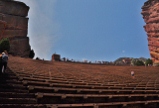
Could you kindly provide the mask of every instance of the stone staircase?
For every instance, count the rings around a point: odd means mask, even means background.
[[[29,93],[29,92],[26,86],[23,86],[23,83],[20,81],[19,81],[17,76],[16,76],[8,67],[5,74],[4,73],[0,74],[0,108],[46,108],[46,106],[41,104],[39,104],[38,105],[37,100],[34,93]]]

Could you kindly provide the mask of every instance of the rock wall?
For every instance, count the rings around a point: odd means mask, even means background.
[[[29,7],[25,4],[21,2],[10,0],[0,0],[0,37],[1,39],[7,37],[9,38],[11,47],[9,53],[12,53],[10,54],[26,57],[28,57],[31,49],[30,50],[29,39],[27,36],[28,32],[28,20],[29,20],[27,16],[28,16]]]
[[[145,2],[143,8],[142,6],[142,10],[141,14],[143,15],[143,18],[146,24],[144,27],[145,31],[147,32],[148,40],[148,44],[151,57],[154,63],[159,63],[159,0],[147,0],[149,1]]]

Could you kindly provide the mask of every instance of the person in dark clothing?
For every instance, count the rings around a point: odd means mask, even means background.
[[[2,66],[3,72],[1,73],[5,73],[5,72],[7,66],[8,60],[8,55],[3,52],[2,53]]]
[[[2,74],[2,54],[0,54],[0,74]]]

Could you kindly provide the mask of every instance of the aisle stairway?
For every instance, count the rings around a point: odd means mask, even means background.
[[[18,80],[18,77],[8,68],[7,67],[6,73],[0,74],[0,108],[46,108],[46,106],[41,104],[37,104],[37,100],[34,93],[29,93],[29,92],[26,86],[23,86],[22,82]]]

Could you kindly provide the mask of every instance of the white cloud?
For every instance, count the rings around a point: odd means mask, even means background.
[[[47,59],[51,59],[51,53],[54,53],[50,51],[52,49],[54,44],[57,39],[58,35],[59,36],[58,32],[59,28],[59,26],[57,22],[54,18],[55,17],[54,10],[55,12],[54,8],[56,3],[56,0],[17,0],[23,2],[30,7],[29,14],[29,22],[28,31],[28,35],[30,39],[30,44],[32,48],[35,52],[35,56],[38,57]]]

